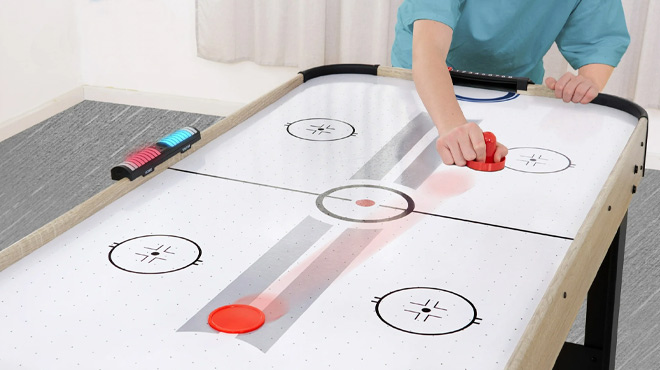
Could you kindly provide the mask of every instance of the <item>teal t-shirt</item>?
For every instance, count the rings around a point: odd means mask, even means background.
[[[593,63],[617,66],[630,41],[620,0],[405,0],[399,8],[391,57],[393,66],[412,69],[412,39],[413,25],[416,20],[424,19],[442,22],[453,29],[453,36],[447,59],[447,65],[459,70],[530,78],[536,83],[542,83],[544,72],[542,59],[555,40],[560,51],[574,69]]]

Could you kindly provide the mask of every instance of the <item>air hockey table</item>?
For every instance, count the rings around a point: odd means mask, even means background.
[[[0,367],[4,369],[301,369],[309,368],[488,369],[612,368],[616,344],[616,329],[627,207],[644,173],[647,115],[637,104],[604,94],[588,105],[565,104],[526,79],[452,71],[456,95],[466,117],[510,147],[503,171],[485,172],[443,164],[435,149],[437,133],[415,90],[410,71],[369,65],[334,65],[310,69],[201,133],[191,126],[157,142],[170,152],[154,165],[158,152],[129,157],[120,167],[115,184],[0,253]],[[585,345],[563,343],[583,300],[589,296]]]

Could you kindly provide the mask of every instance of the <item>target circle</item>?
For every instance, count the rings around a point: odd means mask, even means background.
[[[515,148],[510,148],[505,167],[515,171],[528,173],[547,174],[560,172],[574,166],[569,158],[565,155],[556,151],[542,148],[532,147],[517,147]]]
[[[191,240],[179,236],[158,234],[135,237],[113,245],[108,257],[112,265],[123,271],[140,274],[163,274],[181,270],[200,262],[202,251],[198,244]]]
[[[476,307],[466,298],[461,295],[451,291],[432,287],[413,287],[401,289],[388,293],[379,300],[376,306],[376,313],[383,322],[393,328],[410,334],[427,335],[445,335],[458,332],[481,320],[477,315]]]
[[[355,128],[347,122],[335,119],[327,118],[308,118],[292,122],[287,124],[287,132],[291,135],[302,140],[315,141],[335,141],[345,139],[351,136],[355,135]]]

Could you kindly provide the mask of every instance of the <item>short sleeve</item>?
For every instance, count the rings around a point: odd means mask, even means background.
[[[556,42],[560,51],[573,68],[577,69],[585,65],[595,63],[608,65],[616,67],[624,54],[630,42],[621,0],[581,0],[570,15],[564,27],[557,37]]]
[[[453,29],[456,25],[460,16],[465,0],[405,0],[400,7],[398,15],[401,26],[405,28],[412,33],[413,25],[416,20],[425,19],[440,22],[445,24]]]

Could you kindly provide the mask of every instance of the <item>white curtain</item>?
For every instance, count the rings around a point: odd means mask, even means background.
[[[206,59],[222,62],[232,62],[250,60],[262,65],[292,66],[304,69],[325,64],[346,63],[389,64],[397,8],[403,0],[197,0],[197,35],[198,55]]]
[[[302,69],[325,64],[343,63],[390,64],[390,50],[393,40],[397,8],[404,0],[197,0],[197,37],[198,55],[206,59],[227,63],[245,60],[250,60],[262,65],[292,66]],[[623,0],[628,28],[631,35],[631,45],[607,86],[605,92],[630,99],[647,108],[660,108],[660,0]],[[544,58],[547,76],[560,76],[571,68],[554,46]]]

